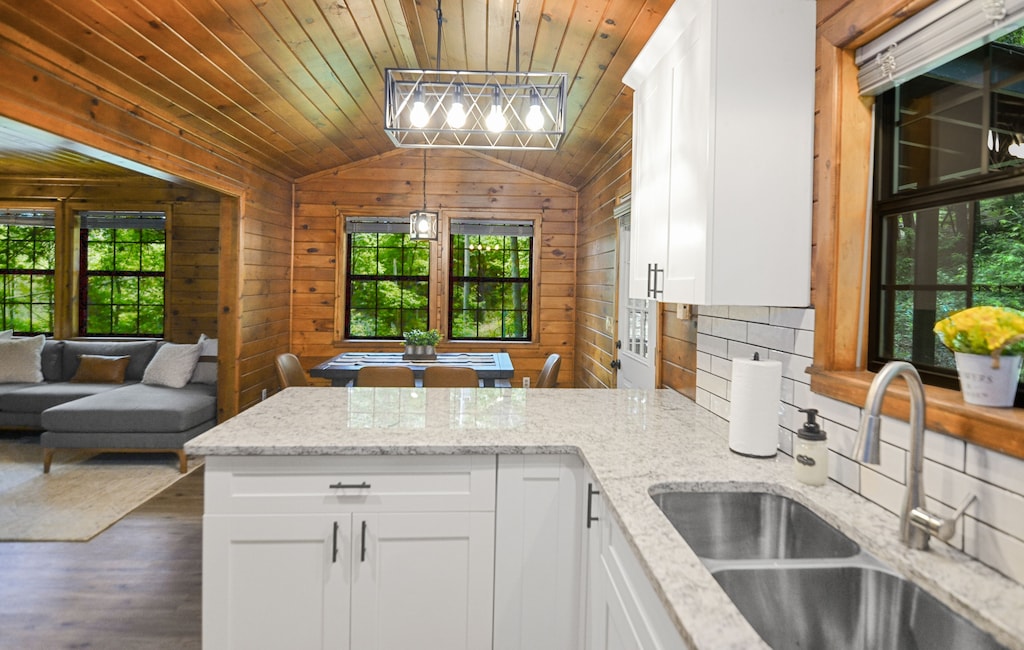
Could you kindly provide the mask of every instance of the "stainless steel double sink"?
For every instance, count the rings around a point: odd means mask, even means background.
[[[753,627],[772,648],[826,648],[830,650],[948,648],[980,650],[1004,647],[983,631],[912,582],[896,574],[807,507],[785,496],[761,492],[658,492],[654,489],[651,497]]]

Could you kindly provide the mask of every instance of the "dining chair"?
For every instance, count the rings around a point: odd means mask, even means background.
[[[305,371],[301,365],[297,356],[291,353],[282,353],[277,356],[275,360],[277,374],[282,388],[297,386],[308,386],[308,379]]]
[[[479,379],[475,369],[466,367],[434,366],[428,366],[423,370],[422,387],[479,387]]]
[[[533,387],[540,388],[552,388],[556,386],[560,367],[560,354],[553,353],[548,356],[536,382]]]
[[[364,366],[358,370],[354,385],[358,387],[415,387],[415,377],[411,368],[404,366]]]

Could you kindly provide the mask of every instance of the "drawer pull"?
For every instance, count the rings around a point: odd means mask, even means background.
[[[329,489],[344,489],[348,488],[363,489],[367,489],[371,488],[371,485],[365,481],[358,484],[348,484],[341,482],[336,483],[329,485]]]
[[[366,544],[367,523],[364,519],[361,526],[361,543],[360,562],[365,562],[367,549]]]
[[[339,550],[338,545],[339,523],[334,521],[333,528],[333,546],[332,563],[336,563],[338,555]]]

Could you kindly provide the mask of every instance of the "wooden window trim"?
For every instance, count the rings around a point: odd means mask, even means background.
[[[861,407],[875,373],[866,371],[866,327],[859,322],[866,226],[871,168],[872,99],[859,96],[854,50],[930,4],[931,0],[877,0],[851,3],[819,2],[815,129],[814,277],[815,335],[814,363],[810,370],[812,392]],[[964,404],[959,391],[927,386],[926,427],[983,447],[1024,459],[1024,409],[995,409]],[[896,417],[907,418],[909,406],[904,388],[896,381],[882,411]]]

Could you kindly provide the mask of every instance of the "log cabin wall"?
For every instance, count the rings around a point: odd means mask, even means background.
[[[55,50],[48,44],[22,35],[0,42],[0,116],[73,142],[88,155],[170,181],[192,183],[215,190],[223,195],[218,215],[219,247],[218,337],[220,341],[218,403],[222,420],[259,401],[262,390],[277,387],[272,360],[276,353],[287,351],[291,238],[291,180],[264,169],[250,155],[231,151],[184,125],[176,107],[149,104],[104,78],[100,72]]]
[[[438,150],[429,151],[426,196],[427,207],[445,212],[465,210],[481,214],[540,214],[539,294],[534,305],[539,309],[534,343],[442,343],[445,351],[508,351],[515,368],[514,387],[528,375],[534,382],[548,354],[557,353],[563,357],[558,382],[561,387],[573,386],[573,334],[575,321],[577,196],[574,188],[473,152]],[[342,324],[335,321],[344,292],[337,280],[343,234],[338,229],[339,215],[403,216],[422,206],[423,160],[421,151],[404,149],[301,179],[296,182],[294,239],[295,243],[291,347],[307,369],[343,351],[355,349],[400,350],[400,343],[343,342],[336,335]],[[443,303],[432,296],[432,309]],[[439,314],[432,313],[432,323],[438,323]]]
[[[608,318],[614,323],[617,318],[616,307],[618,228],[612,213],[619,197],[630,191],[631,173],[631,120],[626,118],[617,134],[610,138],[624,143],[611,155],[602,171],[580,191],[577,298],[575,383],[578,387],[607,388],[616,386],[616,377],[609,364],[616,357],[615,340],[618,332],[607,328]],[[691,399],[695,399],[696,383],[696,318],[684,320],[677,317],[677,306],[672,303],[661,304],[659,349],[658,385],[676,390]]]
[[[94,210],[165,210],[168,215],[167,251],[169,255],[167,267],[165,339],[185,343],[195,342],[201,333],[216,337],[217,327],[218,249],[220,194],[209,190],[172,183],[134,173],[123,178],[32,178],[0,176],[0,203],[12,207],[22,204],[37,207],[50,205],[59,210],[62,202],[71,211]],[[55,330],[73,332],[69,324],[63,327],[55,325]],[[58,265],[58,270],[71,265]]]

